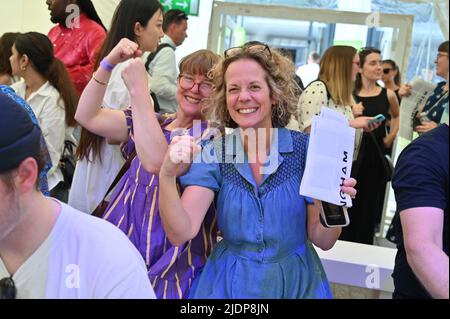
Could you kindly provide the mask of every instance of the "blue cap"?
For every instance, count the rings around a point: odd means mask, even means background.
[[[32,121],[29,115],[20,104],[8,95],[4,94],[0,94],[0,173],[5,172],[18,167],[23,160],[27,158],[39,154],[41,147],[41,142],[42,135],[41,131]]]

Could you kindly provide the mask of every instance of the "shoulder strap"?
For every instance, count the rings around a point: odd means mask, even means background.
[[[127,160],[124,164],[116,177],[108,189],[104,196],[103,201],[105,200],[105,199],[108,195],[121,179],[123,176],[128,170],[131,164],[131,163],[136,156],[136,148],[131,154]]]
[[[158,47],[156,51],[149,54],[149,55],[145,64],[146,69],[148,70],[149,68],[150,63],[151,63],[160,51],[164,48],[169,47],[174,50],[175,50],[170,44],[166,43],[161,43]]]
[[[309,84],[308,85],[305,89],[305,90],[311,85],[314,83],[319,82],[323,83],[323,84],[325,87],[327,96],[327,100],[330,100],[331,99],[331,95],[330,94],[327,86],[325,82],[319,79],[318,79],[314,81]]]

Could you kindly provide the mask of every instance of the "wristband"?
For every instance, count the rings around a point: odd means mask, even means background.
[[[114,65],[109,62],[108,62],[106,58],[104,58],[100,63],[100,65],[105,71],[112,72],[115,67],[115,65]]]

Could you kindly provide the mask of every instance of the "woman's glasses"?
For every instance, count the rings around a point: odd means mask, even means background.
[[[11,277],[4,278],[0,280],[0,299],[15,299],[16,297],[17,291],[13,280],[11,275]]]
[[[203,96],[209,96],[213,89],[213,85],[212,83],[207,81],[197,82],[191,77],[187,75],[180,75],[179,78],[179,83],[182,89],[187,90],[191,90],[197,83],[199,91]]]
[[[384,74],[389,74],[390,71],[394,69],[388,68],[384,68],[383,71]]]
[[[230,48],[224,51],[224,58],[228,58],[240,52],[244,51],[257,52],[261,52],[265,53],[268,58],[272,58],[272,53],[268,45],[264,43],[257,41],[252,41],[245,43],[243,46],[235,47]]]

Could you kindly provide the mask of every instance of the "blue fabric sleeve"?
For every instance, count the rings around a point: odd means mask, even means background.
[[[180,184],[183,189],[189,186],[201,186],[212,190],[216,192],[220,189],[220,187],[222,180],[219,164],[213,143],[208,141],[202,148],[201,152],[195,159],[188,172],[184,175],[179,178]]]

